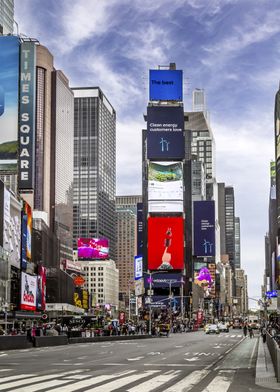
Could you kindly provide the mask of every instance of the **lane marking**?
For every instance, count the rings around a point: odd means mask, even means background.
[[[153,378],[134,387],[130,389],[128,389],[128,392],[149,392],[172,380],[173,378],[177,377],[178,373],[177,371],[170,371],[166,373]]]
[[[253,359],[255,352],[258,341],[258,339],[256,339],[252,352],[250,357],[248,369],[251,369],[252,365]]]
[[[205,367],[205,365],[191,364],[159,364],[147,363],[149,364],[144,364],[144,366],[149,366],[149,367],[153,366],[160,367]]]
[[[194,386],[198,384],[201,380],[207,376],[210,372],[209,370],[196,370],[181,380],[177,383],[173,385],[164,392],[187,392],[192,390]]]
[[[33,384],[28,386],[28,388],[24,387],[26,386],[20,388],[14,389],[13,388],[13,392],[27,392],[25,391],[32,392],[36,392],[41,390],[44,389],[58,386],[59,385],[65,384],[70,382],[70,380],[58,380],[56,379],[54,380],[38,384]]]
[[[130,374],[135,373],[135,370],[129,370],[131,371],[126,371],[112,375],[103,375],[89,378],[89,379],[78,382],[73,383],[69,385],[63,387],[52,389],[52,392],[72,392],[82,388],[86,388],[96,384],[102,382]],[[112,384],[113,384],[117,381],[113,381]],[[86,390],[89,391],[89,389]]]
[[[128,361],[137,361],[144,358],[144,356],[138,356],[140,357],[131,358],[127,358]]]
[[[211,382],[204,390],[204,392],[227,392],[232,382],[234,377],[235,371],[231,371],[225,372],[219,371],[218,375],[214,378]]]
[[[156,370],[152,370],[148,371],[143,372],[145,373],[140,374],[132,375],[116,380],[113,381],[100,386],[95,387],[90,389],[87,389],[87,392],[110,392],[114,390],[119,389],[123,387],[128,384],[132,383],[139,380],[143,378],[149,377],[158,372],[160,372]],[[149,381],[151,382],[151,378]]]

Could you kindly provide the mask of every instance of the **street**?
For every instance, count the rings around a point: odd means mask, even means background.
[[[122,341],[79,344],[64,346],[0,352],[0,390],[18,392],[46,391],[61,392],[82,391],[107,392],[114,391],[145,392],[154,391],[175,392],[192,391],[196,392],[207,391],[224,392],[267,391],[271,390],[255,385],[255,371],[258,342],[258,337],[244,339],[241,329],[217,335],[206,335],[203,331],[192,333],[173,334],[168,338],[163,337],[149,340]]]

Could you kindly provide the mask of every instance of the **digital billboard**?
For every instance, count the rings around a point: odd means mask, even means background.
[[[149,70],[149,99],[152,101],[183,101],[183,74],[182,70]]]
[[[19,80],[19,38],[15,36],[0,36],[0,130],[0,170],[17,171],[18,132],[18,100],[19,90],[18,86]]]
[[[182,217],[148,217],[148,270],[169,270],[184,269],[184,222]]]
[[[85,289],[79,288],[75,288],[74,297],[74,305],[78,307],[83,309],[88,310],[89,306],[89,294],[87,290]]]
[[[109,250],[108,239],[106,238],[79,238],[78,241],[78,258],[91,260],[92,259],[104,259],[108,258],[109,254]]]
[[[19,133],[19,172],[18,185],[19,189],[32,189],[34,186],[33,182],[34,180],[34,145],[35,141],[34,137],[35,131],[35,102],[36,94],[35,96],[36,76],[36,47],[34,42],[22,42],[21,47],[21,59],[20,82]]]
[[[183,107],[176,106],[172,107],[150,106],[147,109],[147,159],[154,160],[158,159],[179,160],[184,159],[185,155],[184,128],[184,114]]]
[[[208,266],[209,271],[211,276],[212,282],[211,288],[210,286],[209,289],[209,293],[210,297],[215,298],[216,288],[215,286],[216,282],[216,264],[214,263],[209,263]]]
[[[134,279],[137,280],[143,277],[143,257],[141,256],[135,256],[134,259]]]
[[[156,213],[157,212],[164,213],[164,212],[168,213],[175,212],[183,212],[183,200],[151,200],[149,201],[148,202],[148,212]]]
[[[22,272],[21,277],[21,296],[20,309],[23,310],[30,310],[35,311],[36,309],[37,286],[37,276],[32,276]]]
[[[32,227],[32,210],[29,204],[28,203],[24,201],[23,203],[22,218],[22,230],[21,251],[21,261],[22,269],[26,270],[27,264],[27,262],[30,262],[32,256],[31,249]]]
[[[183,171],[181,162],[150,162],[148,168],[148,200],[183,200]]]
[[[214,201],[194,201],[193,207],[194,219],[194,256],[206,257],[215,256],[215,206]]]
[[[151,276],[147,273],[145,274],[144,281],[145,288],[149,288],[150,286],[150,278],[151,280],[151,287],[154,288],[169,288],[171,284],[171,288],[176,287],[181,287],[182,283],[184,282],[182,273],[162,273],[158,272],[160,273],[155,273]]]
[[[38,267],[37,286],[37,294],[36,298],[37,300],[36,302],[37,306],[37,310],[42,310],[44,311],[46,307],[46,268],[42,266],[40,266]]]
[[[138,255],[142,255],[143,253],[143,203],[137,203],[137,253]]]

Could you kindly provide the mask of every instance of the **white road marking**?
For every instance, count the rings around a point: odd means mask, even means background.
[[[256,339],[252,352],[250,357],[248,369],[251,369],[253,360],[253,358],[256,348],[257,342],[258,344],[258,339]]]
[[[185,360],[190,362],[199,360],[199,358],[197,357],[193,357],[191,358],[185,358]]]
[[[158,352],[150,352],[146,354],[149,355],[153,355],[151,356],[155,355],[159,355],[162,353]]]
[[[206,355],[204,356],[208,356],[212,354],[210,353],[200,353],[199,356]]]
[[[182,345],[177,345],[179,346],[175,346],[175,348],[181,348],[185,346]]]
[[[36,375],[33,374],[20,374],[22,375],[18,375],[6,377],[0,378],[0,387],[2,383],[18,379],[22,379],[32,377]],[[1,387],[0,389],[1,391]]]
[[[127,358],[128,361],[137,361],[144,358],[144,356],[138,356],[140,357],[131,358]]]
[[[237,335],[237,337],[242,337],[242,335]]]
[[[103,375],[89,378],[89,379],[78,382],[73,383],[69,385],[63,387],[52,389],[52,392],[72,392],[82,388],[86,388],[98,383],[113,379],[119,377],[127,375],[135,372],[135,370],[130,370],[132,371],[127,371],[120,373],[119,373],[112,375]],[[116,381],[111,382],[115,384]],[[89,391],[89,389],[86,390]]]
[[[100,386],[94,387],[96,388],[87,389],[87,392],[110,392],[123,387],[128,384],[132,383],[143,378],[149,377],[153,375],[154,374],[160,372],[157,370],[149,370],[151,371],[146,371],[143,373],[129,376],[110,382]]]
[[[45,381],[51,379],[64,376],[71,374],[79,373],[85,370],[76,370],[69,372],[65,372],[57,374],[51,374],[43,376],[37,376],[37,377],[33,375],[22,375],[10,377],[7,377],[3,379],[0,379],[0,390],[3,391],[4,389],[8,389],[20,386],[22,385],[24,381],[24,385],[28,385],[37,382]],[[13,380],[22,378],[22,376],[23,376],[28,379],[24,380],[15,381]],[[5,382],[2,384],[3,381],[7,381],[7,379],[12,379],[13,381],[13,382]]]
[[[167,372],[170,374],[166,373],[153,378],[134,387],[130,389],[128,389],[128,392],[149,392],[157,388],[176,377],[179,373],[176,371]]]
[[[196,384],[197,384],[211,372],[208,370],[200,370],[202,371],[197,370],[199,371],[194,371],[183,379],[166,390],[164,391],[167,392],[186,392],[191,391]]]
[[[0,369],[0,372],[6,372],[11,371],[14,369]]]
[[[233,380],[234,375],[236,371],[226,371],[228,372],[219,371],[218,375],[213,379],[209,385],[205,388],[203,392],[227,392]]]
[[[4,354],[0,354],[0,357],[9,355],[6,353],[2,353]]]
[[[20,388],[14,389],[13,388],[13,392],[27,392],[25,391],[32,392],[36,392],[41,390],[44,389],[58,386],[59,385],[65,384],[70,382],[70,380],[58,380],[56,379],[54,380],[42,383],[29,385],[28,387],[25,386]]]
[[[128,364],[120,363],[105,363],[104,366],[124,366]]]

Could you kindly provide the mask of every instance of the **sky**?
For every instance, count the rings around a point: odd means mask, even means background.
[[[269,173],[270,161],[274,159],[274,100],[280,77],[280,2],[267,0],[175,0],[171,1],[131,0],[15,0],[15,18],[19,26],[19,32],[37,39],[54,54],[55,69],[62,69],[69,79],[72,87],[99,86],[117,111],[117,195],[141,194],[141,130],[146,127],[143,119],[148,99],[148,70],[174,62],[184,73],[184,111],[192,111],[192,91],[196,88],[204,88],[207,99],[207,108],[210,114],[210,123],[216,142],[216,180],[233,186],[235,191],[235,211],[241,222],[241,266],[248,274],[249,296],[256,299],[261,295],[265,257],[264,248],[264,236],[268,229]],[[250,306],[255,306],[257,302],[250,300]]]

